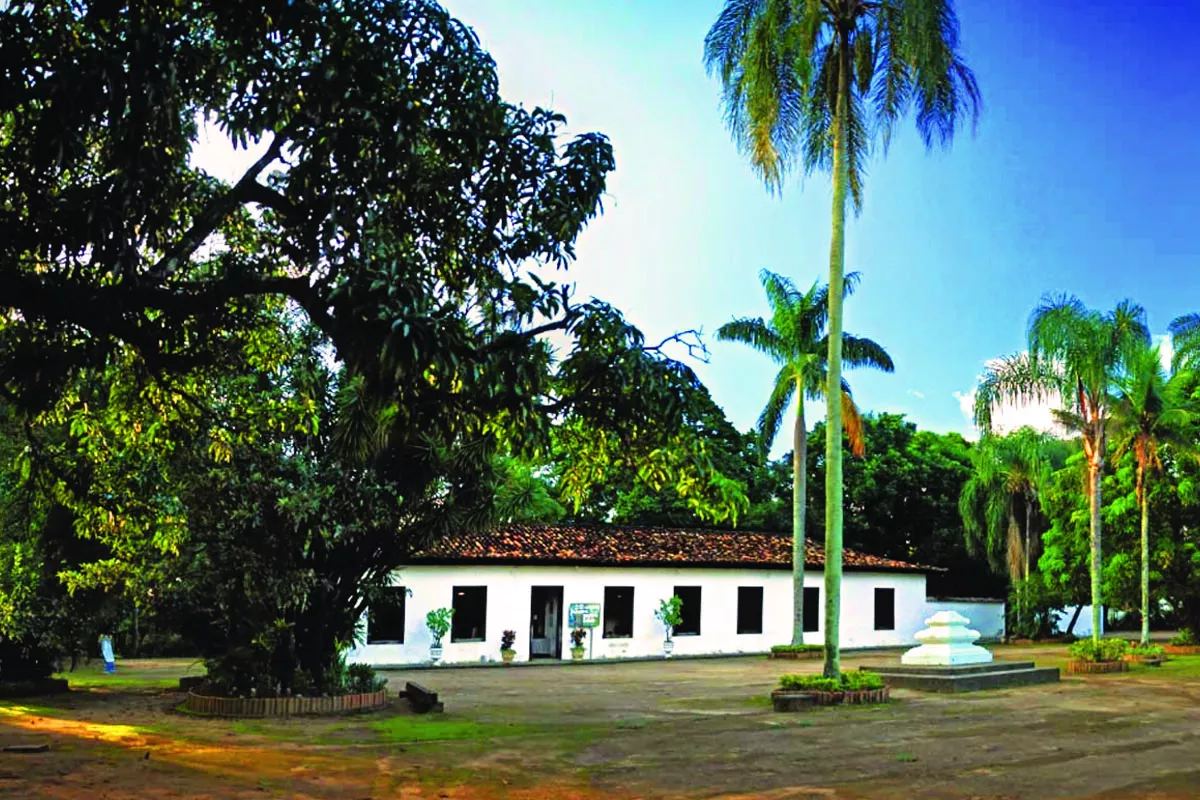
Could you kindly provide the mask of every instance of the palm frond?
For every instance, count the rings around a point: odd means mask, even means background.
[[[976,391],[974,414],[976,424],[985,434],[992,430],[993,414],[997,407],[1008,402],[1018,403],[1047,400],[1060,391],[1061,379],[1046,362],[1036,360],[1028,353],[1020,353],[1004,358],[989,364]]]
[[[843,360],[846,365],[852,367],[869,367],[888,373],[894,372],[894,365],[890,356],[882,346],[870,339],[844,334],[842,340]]]
[[[790,363],[784,365],[777,374],[768,402],[761,413],[756,425],[759,436],[759,450],[761,457],[765,459],[782,426],[784,415],[796,390],[796,376],[794,366]]]
[[[865,453],[864,425],[859,410],[853,400],[846,384],[841,393],[841,402],[843,430],[851,446],[852,453],[857,457],[862,457]]]
[[[761,318],[739,318],[723,325],[716,331],[716,336],[719,341],[736,342],[745,344],[769,357],[779,365],[787,361],[788,349],[787,344],[778,333]]]
[[[1200,358],[1200,314],[1192,313],[1175,318],[1170,324],[1169,329],[1172,339],[1173,352],[1172,361],[1172,370],[1178,370],[1187,367],[1196,366]]]

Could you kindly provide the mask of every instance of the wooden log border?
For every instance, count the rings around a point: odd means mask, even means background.
[[[263,718],[314,715],[330,715],[368,711],[382,708],[388,704],[387,690],[373,693],[324,697],[235,698],[208,696],[189,691],[183,704],[184,710],[205,716]]]
[[[790,711],[801,710],[806,704],[787,702],[792,698],[810,697],[812,706],[879,704],[890,702],[890,686],[882,689],[836,692],[778,689],[772,692],[773,705],[776,711]]]
[[[812,651],[792,652],[772,652],[767,655],[770,660],[812,660],[823,659],[824,655],[824,650],[810,650]]]

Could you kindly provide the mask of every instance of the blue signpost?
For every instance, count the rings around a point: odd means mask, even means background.
[[[571,603],[568,607],[568,624],[571,629],[582,628],[587,629],[594,629],[600,625],[601,609],[601,603]],[[589,630],[588,641],[588,658],[592,659],[592,644],[594,637],[593,633]]]
[[[104,670],[106,674],[111,674],[116,672],[115,658],[113,650],[111,637],[106,635],[102,635],[99,640],[104,662]]]

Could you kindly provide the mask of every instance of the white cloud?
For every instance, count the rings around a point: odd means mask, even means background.
[[[910,389],[906,392],[910,395],[919,399],[925,399],[925,394],[919,391]]]
[[[1002,403],[995,407],[992,414],[992,425],[994,432],[1003,435],[1026,426],[1060,437],[1067,437],[1067,433],[1055,420],[1052,413],[1054,409],[1061,407],[1060,399],[1055,395],[1043,400],[1022,402],[1010,401]],[[974,422],[976,387],[964,392],[956,391],[952,394],[958,402],[966,426],[963,435],[970,440],[976,440],[980,433]],[[983,376],[976,377],[976,386]],[[991,366],[992,362],[988,362],[986,366]]]
[[[1163,334],[1155,338],[1155,342],[1159,347],[1161,360],[1164,368],[1169,372],[1174,354],[1173,341],[1170,334]]]

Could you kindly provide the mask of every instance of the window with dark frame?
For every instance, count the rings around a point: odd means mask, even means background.
[[[737,634],[761,634],[763,630],[762,626],[763,618],[763,587],[738,587],[737,621]]]
[[[681,621],[679,625],[675,626],[673,633],[676,636],[698,636],[701,632],[701,586],[676,586],[673,593],[683,601],[680,612]]]
[[[631,638],[633,634],[633,611],[634,591],[633,587],[605,587],[603,614],[603,638]]]
[[[895,630],[895,590],[891,588],[875,588],[874,593],[874,629],[878,631]]]
[[[404,644],[405,622],[405,604],[407,593],[405,587],[388,587],[380,590],[380,595],[368,609],[367,644],[384,643]]]
[[[806,633],[819,631],[820,608],[820,587],[803,587],[803,611],[802,630]]]
[[[455,586],[452,590],[452,601],[453,615],[451,621],[451,642],[463,642],[484,641],[486,637],[486,624],[487,590],[485,586]]]

